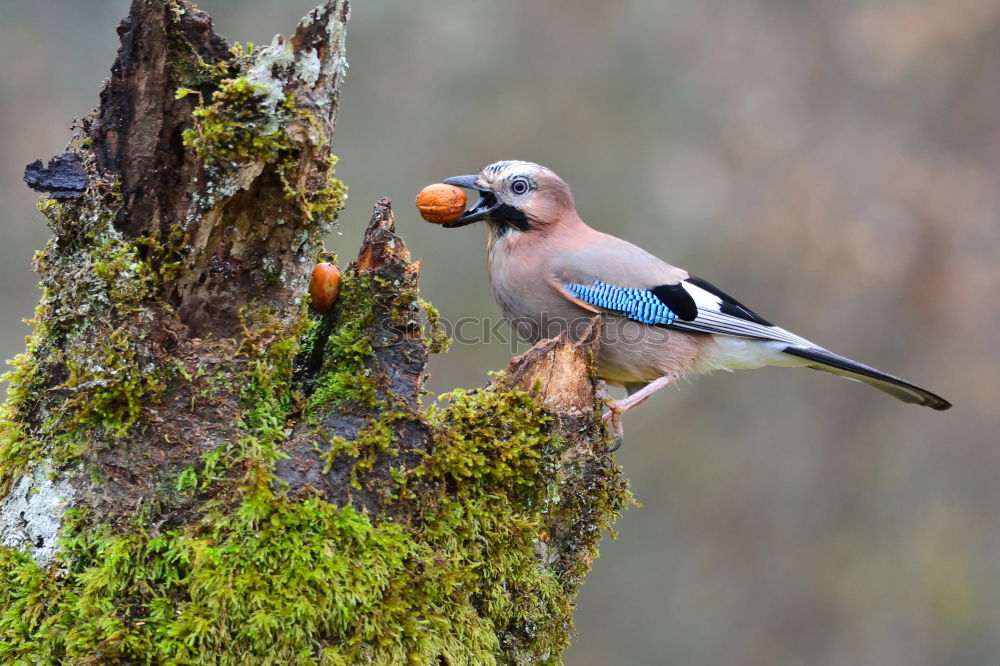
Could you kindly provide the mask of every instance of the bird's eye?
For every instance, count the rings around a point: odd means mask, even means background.
[[[516,178],[511,181],[510,188],[511,192],[516,195],[523,195],[530,189],[530,185],[526,178]]]

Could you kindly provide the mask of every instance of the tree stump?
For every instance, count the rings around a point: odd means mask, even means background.
[[[25,353],[15,359],[0,429],[0,656],[5,663],[435,664],[556,663],[572,632],[572,599],[596,552],[597,542],[630,497],[610,455],[594,395],[596,328],[580,342],[546,339],[515,360],[484,389],[455,391],[440,405],[420,405],[426,356],[447,347],[433,309],[418,298],[419,269],[395,231],[390,201],[377,202],[358,257],[344,270],[340,298],[323,316],[308,309],[308,277],[345,199],[332,150],[349,2],[332,0],[304,17],[291,37],[260,48],[230,46],[212,30],[211,18],[181,0],[136,0],[118,31],[122,44],[97,110],[80,123],[66,153],[25,172],[29,185],[51,193],[40,205],[54,238],[34,259],[43,292]]]

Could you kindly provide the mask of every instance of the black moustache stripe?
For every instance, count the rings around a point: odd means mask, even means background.
[[[530,230],[532,226],[526,215],[520,210],[507,204],[502,204],[490,213],[490,217],[494,222],[498,223],[497,235],[501,235],[506,232],[507,228],[513,227],[523,232]]]

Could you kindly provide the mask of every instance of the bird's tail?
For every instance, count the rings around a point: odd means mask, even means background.
[[[786,353],[810,361],[807,367],[828,372],[863,382],[904,402],[922,405],[938,410],[945,410],[951,407],[951,403],[937,395],[894,376],[822,349],[801,347],[791,345],[782,350]]]

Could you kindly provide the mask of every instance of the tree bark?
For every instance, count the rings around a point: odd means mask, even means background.
[[[345,201],[332,150],[348,13],[348,0],[331,0],[304,17],[291,37],[258,49],[231,47],[213,32],[210,17],[180,0],[137,0],[118,30],[122,44],[97,110],[80,124],[67,152],[47,165],[30,164],[25,180],[52,194],[40,204],[54,237],[34,261],[44,289],[26,351],[15,360],[0,430],[0,657],[11,663],[556,663],[572,632],[572,600],[602,535],[628,500],[626,485],[609,454],[594,395],[596,324],[583,341],[545,340],[512,362],[484,389],[454,392],[443,405],[421,407],[426,356],[447,347],[433,309],[418,298],[419,269],[395,231],[390,201],[377,202],[358,257],[344,270],[340,299],[325,316],[308,310],[306,293],[311,266],[328,255],[321,244]]]

